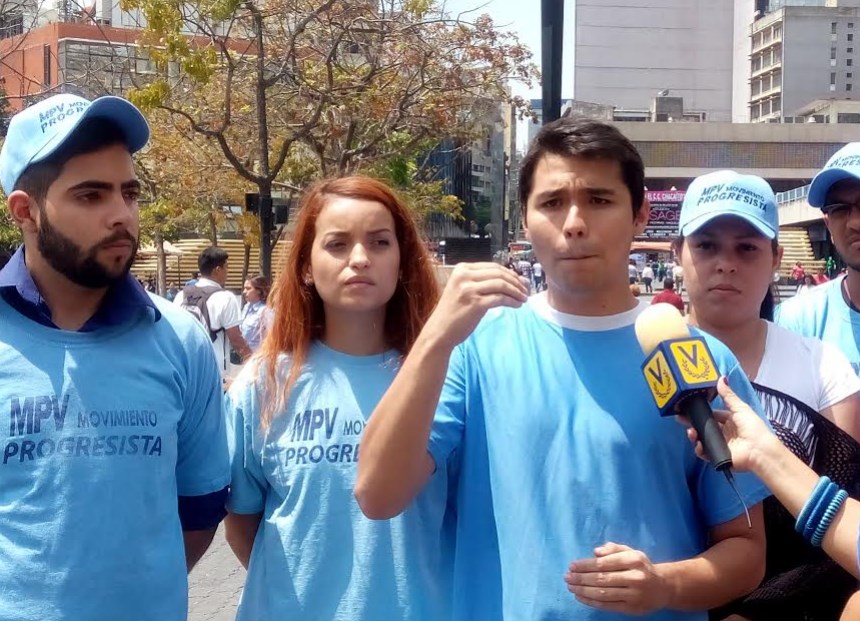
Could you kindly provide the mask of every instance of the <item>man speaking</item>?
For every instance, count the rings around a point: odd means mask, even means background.
[[[649,208],[644,198],[644,166],[632,144],[610,125],[566,118],[543,127],[522,163],[520,190],[528,236],[547,277],[547,292],[529,298],[514,274],[495,264],[458,265],[440,302],[390,388],[371,417],[363,439],[356,494],[364,513],[375,519],[399,514],[428,480],[436,465],[453,458],[458,465],[456,508],[458,529],[454,583],[454,620],[610,620],[636,614],[654,620],[705,621],[708,611],[755,588],[764,573],[764,542],[760,502],[769,493],[754,477],[737,476],[743,499],[752,506],[750,527],[741,504],[721,473],[697,459],[680,425],[660,415],[640,368],[644,358],[633,325],[643,308],[630,294],[627,269],[631,243],[648,222]],[[757,403],[746,377],[727,348],[706,337],[717,367],[747,402]]]

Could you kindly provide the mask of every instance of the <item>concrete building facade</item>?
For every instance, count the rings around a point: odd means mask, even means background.
[[[657,93],[668,89],[670,95],[682,97],[690,110],[705,111],[707,121],[731,122],[735,31],[735,0],[714,0],[710,2],[691,2],[687,0],[620,0],[608,3],[603,0],[575,0],[575,22],[574,97],[578,100],[611,105],[624,109],[645,109]]]
[[[782,0],[771,3],[769,12],[750,26],[750,83],[749,116],[752,122],[782,122],[794,112],[815,100],[824,99],[853,99],[860,84],[860,64],[860,0]]]
[[[860,141],[860,124],[745,124],[701,123],[623,123],[615,123],[639,150],[646,167],[646,184],[650,190],[668,190],[673,187],[683,191],[692,179],[700,175],[723,169],[758,175],[768,180],[777,192],[789,190],[807,184],[833,154],[847,142]]]
[[[0,76],[12,108],[17,110],[28,105],[32,98],[40,96],[46,92],[73,92],[90,95],[119,94],[155,75],[155,68],[146,55],[135,43],[137,33],[133,30],[71,22],[53,22],[14,38],[0,40]]]
[[[472,174],[471,202],[476,212],[489,209],[490,220],[484,231],[471,231],[482,234],[489,233],[492,239],[492,251],[500,250],[506,241],[508,230],[507,223],[510,215],[509,174],[509,167],[516,145],[515,117],[513,107],[506,103],[501,103],[495,109],[489,110],[484,123],[484,135],[476,141],[471,150]]]
[[[829,99],[825,100],[817,100],[810,102],[801,108],[789,113],[790,115],[783,118],[783,122],[790,123],[860,123],[860,100],[848,100]]]

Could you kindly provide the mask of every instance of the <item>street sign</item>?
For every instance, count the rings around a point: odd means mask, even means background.
[[[647,191],[646,196],[651,205],[651,211],[649,221],[643,234],[635,239],[640,241],[651,240],[671,241],[678,236],[678,224],[681,206],[685,195],[684,191],[673,191]]]

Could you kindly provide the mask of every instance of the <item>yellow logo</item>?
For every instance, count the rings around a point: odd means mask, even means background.
[[[646,381],[653,396],[657,404],[658,408],[662,409],[675,395],[678,391],[678,387],[667,361],[662,351],[658,350],[648,361],[643,370]]]
[[[705,343],[699,339],[691,339],[670,343],[670,352],[680,371],[682,380],[688,384],[697,384],[705,382],[715,382],[719,379],[715,364]]]

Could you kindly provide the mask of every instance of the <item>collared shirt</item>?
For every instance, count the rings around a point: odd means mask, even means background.
[[[4,268],[0,272],[0,294],[10,305],[27,318],[40,324],[53,328],[58,329],[52,318],[51,311],[42,297],[25,263],[24,247],[22,246],[15,253]],[[156,321],[162,316],[151,299],[132,275],[129,274],[110,288],[101,305],[95,313],[78,331],[87,332],[123,324],[143,308],[150,308],[154,311]]]
[[[246,304],[242,310],[242,317],[240,327],[242,335],[252,352],[256,352],[259,348],[265,335],[271,324],[271,311],[263,301]]]

